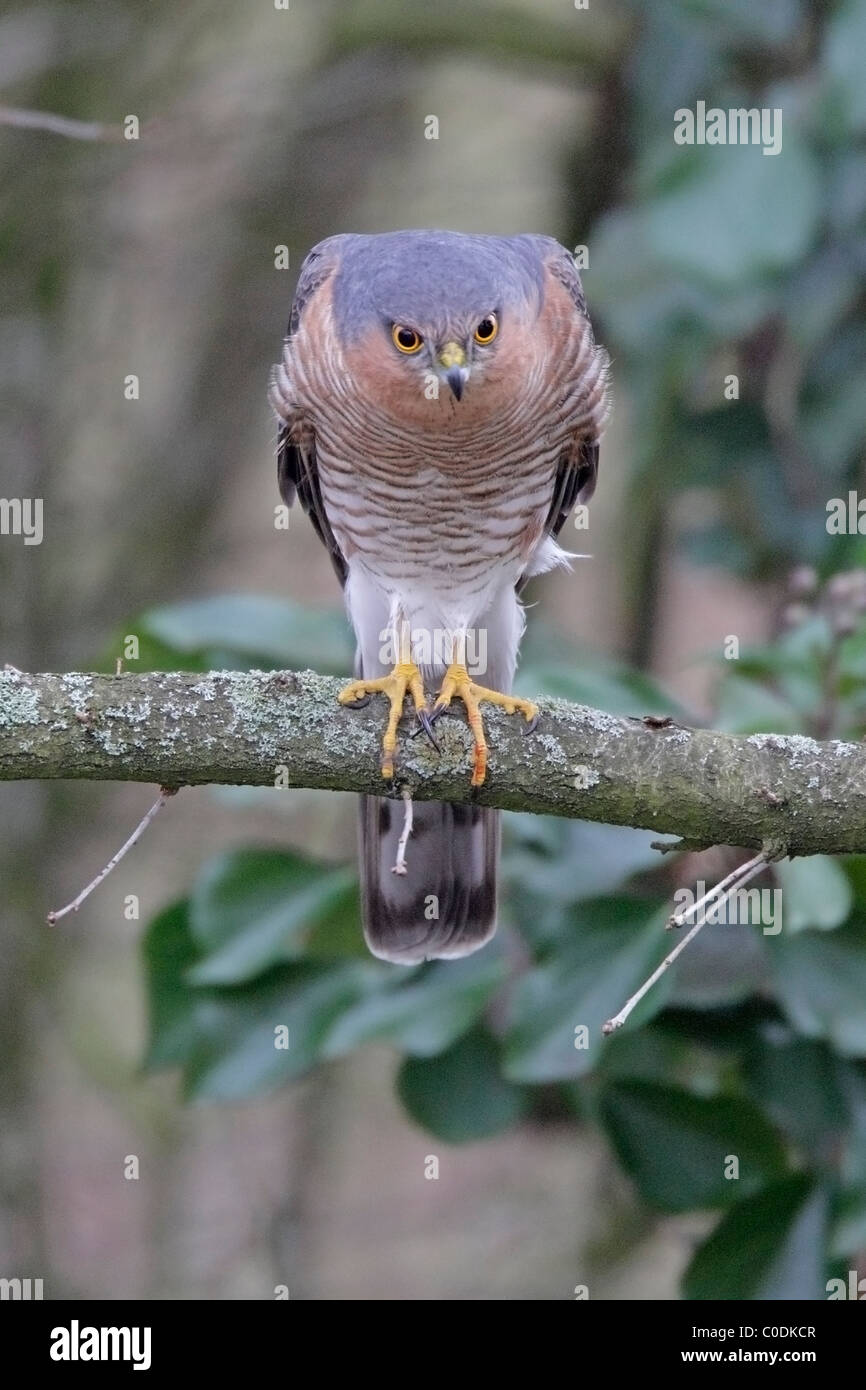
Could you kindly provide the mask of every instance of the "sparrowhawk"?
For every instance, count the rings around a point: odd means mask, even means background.
[[[357,641],[356,679],[339,696],[345,705],[383,693],[391,703],[381,759],[383,776],[391,780],[399,763],[396,734],[408,693],[419,725],[435,743],[434,721],[455,697],[463,703],[474,739],[473,786],[485,780],[487,755],[480,705],[491,701],[534,722],[537,707],[510,694],[524,618],[519,594],[528,578],[569,560],[555,540],[575,503],[591,496],[598,472],[599,439],[606,411],[608,357],[595,343],[573,257],[552,238],[539,235],[496,236],[413,230],[376,235],[336,235],[316,245],[302,264],[281,362],[272,373],[270,400],[279,419],[278,477],[287,504],[298,498],[331,555]],[[361,807],[361,877],[365,937],[374,955],[402,964],[466,955],[482,946],[495,932],[499,813],[483,806],[424,803],[416,807],[408,870],[393,872],[402,825],[400,802],[364,796]]]

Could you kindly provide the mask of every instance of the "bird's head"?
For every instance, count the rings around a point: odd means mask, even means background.
[[[500,310],[496,308],[486,311],[470,331],[464,314],[459,322],[449,324],[438,333],[431,327],[429,336],[410,323],[390,322],[390,339],[400,356],[417,358],[416,373],[420,368],[424,389],[429,393],[429,385],[441,383],[447,386],[454,398],[459,402],[476,364],[481,371],[488,362],[499,332]]]
[[[405,402],[407,390],[428,401],[442,397],[456,405],[467,395],[477,399],[485,384],[497,380],[497,366],[508,364],[510,380],[527,354],[525,337],[528,323],[537,316],[542,294],[539,259],[530,237],[505,238],[436,231],[406,231],[370,237],[347,237],[334,287],[334,310],[338,329],[356,363],[362,354],[364,383],[379,381],[377,393],[391,403]]]

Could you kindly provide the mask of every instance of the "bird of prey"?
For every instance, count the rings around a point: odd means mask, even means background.
[[[480,706],[493,702],[533,726],[537,709],[511,693],[524,617],[519,594],[528,578],[569,560],[555,540],[576,502],[592,495],[598,470],[599,439],[607,411],[608,355],[595,344],[575,259],[554,239],[540,235],[497,236],[414,229],[377,235],[336,234],[311,249],[300,272],[281,362],[273,369],[269,398],[278,418],[278,480],[286,504],[298,499],[331,555],[357,641],[356,677],[338,697],[348,706],[382,694],[390,702],[380,771],[390,781],[399,765],[397,731],[408,694],[420,728],[435,742],[434,722],[453,700],[462,701],[474,740],[472,785],[484,782],[488,757]],[[366,940],[374,955],[401,964],[467,955],[484,945],[495,931],[499,812],[476,804],[418,804],[407,872],[394,872],[403,819],[399,801],[362,797],[360,834],[363,919]]]

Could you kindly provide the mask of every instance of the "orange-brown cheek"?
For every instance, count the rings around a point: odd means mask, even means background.
[[[361,402],[369,402],[371,407],[390,416],[403,427],[414,427],[425,434],[444,428],[451,428],[457,420],[469,424],[466,396],[460,406],[454,399],[450,390],[433,371],[427,357],[419,362],[408,362],[384,352],[379,348],[372,357],[350,350],[346,352],[346,366],[353,379],[354,388]],[[484,397],[481,392],[476,398],[476,403]]]
[[[523,383],[527,381],[534,371],[537,342],[529,327],[524,330],[508,332],[501,329],[496,342],[488,349],[476,348],[473,377],[482,385],[486,404],[492,409],[502,409],[514,402],[515,392],[519,392]]]
[[[406,409],[408,403],[416,396],[424,402],[424,376],[419,364],[400,357],[381,343],[351,345],[345,352],[346,366],[362,399],[368,399],[387,410]]]

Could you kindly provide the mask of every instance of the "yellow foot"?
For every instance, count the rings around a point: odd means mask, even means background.
[[[403,710],[404,701],[407,691],[411,696],[420,721],[429,732],[429,723],[421,674],[416,664],[412,662],[398,662],[388,676],[372,679],[355,680],[342,690],[338,697],[340,704],[350,705],[365,701],[372,694],[381,693],[386,695],[390,703],[389,719],[383,739],[383,753],[381,770],[383,778],[392,779],[394,775],[394,755],[397,729]]]
[[[473,770],[471,785],[480,786],[485,781],[487,764],[487,745],[480,708],[482,701],[502,706],[508,714],[521,713],[533,729],[538,717],[538,707],[530,701],[498,692],[475,684],[470,678],[464,665],[450,665],[445,674],[441,689],[432,710],[434,720],[448,707],[455,696],[464,702],[467,712],[469,725],[475,739]]]

